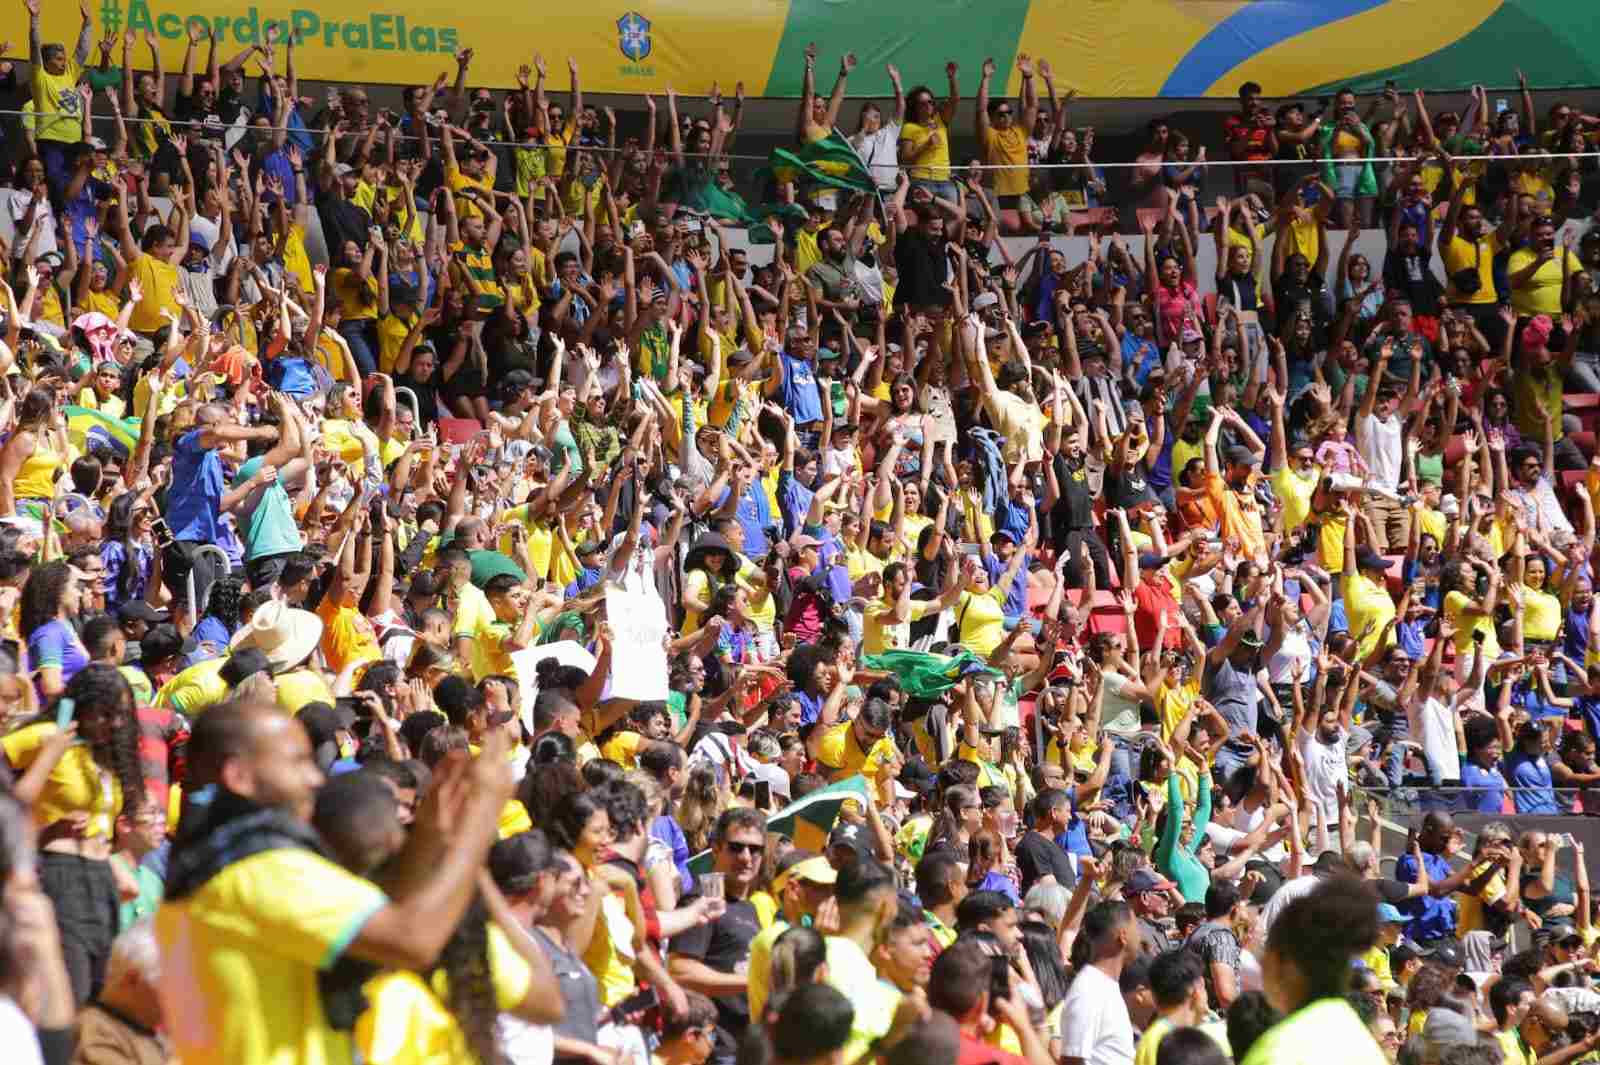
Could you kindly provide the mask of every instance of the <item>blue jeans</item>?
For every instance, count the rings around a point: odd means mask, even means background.
[[[340,334],[349,346],[359,371],[363,377],[376,372],[377,329],[375,319],[348,319],[341,322],[338,328]]]
[[[911,179],[910,186],[925,188],[936,198],[941,198],[953,202],[959,200],[956,183],[948,180],[941,181],[926,179]]]
[[[1129,739],[1117,733],[1106,733],[1112,743],[1113,749],[1105,784],[1102,789],[1102,797],[1110,804],[1115,815],[1120,819],[1131,819],[1134,815],[1133,796],[1136,782],[1131,754],[1133,746]]]

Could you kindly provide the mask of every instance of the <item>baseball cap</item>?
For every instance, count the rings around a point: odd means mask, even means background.
[[[1133,873],[1126,883],[1126,893],[1131,894],[1138,894],[1150,891],[1166,891],[1175,886],[1172,881],[1166,879],[1149,869],[1141,868]]]
[[[1380,902],[1377,908],[1379,922],[1387,924],[1401,924],[1410,922],[1412,918],[1402,913],[1392,904],[1385,902]]]
[[[351,165],[345,163],[340,163],[335,165],[334,170],[335,177],[343,177],[355,172]]]
[[[993,292],[984,292],[976,297],[972,303],[972,310],[982,310],[995,305],[999,302],[999,297]]]
[[[1443,967],[1458,969],[1462,967],[1463,961],[1463,955],[1461,946],[1458,940],[1451,938],[1446,938],[1435,941],[1430,948],[1423,951],[1422,955],[1432,962]]]
[[[1251,466],[1258,465],[1260,461],[1260,456],[1249,448],[1242,445],[1236,445],[1226,451],[1226,461],[1231,465],[1247,465]]]
[[[822,542],[815,538],[805,534],[799,534],[790,539],[790,545],[792,549],[797,551],[807,548],[820,547]]]
[[[773,878],[771,888],[773,892],[780,892],[792,877],[816,884],[830,885],[836,883],[838,873],[824,857],[806,849],[796,848],[784,855]]]
[[[1247,629],[1241,635],[1239,639],[1240,646],[1252,648],[1261,648],[1263,644],[1260,636],[1252,630]]]
[[[131,600],[118,607],[117,616],[120,622],[141,621],[152,625],[161,623],[169,620],[169,613],[155,608],[143,600]]]
[[[1355,559],[1359,569],[1376,569],[1387,570],[1389,565],[1388,560],[1381,554],[1369,547],[1363,546],[1356,551]]]

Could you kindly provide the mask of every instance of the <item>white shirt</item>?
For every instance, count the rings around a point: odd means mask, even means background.
[[[7,1059],[16,1065],[43,1065],[43,1058],[35,1026],[9,996],[0,995],[0,1045],[11,1047]]]
[[[33,202],[33,193],[26,189],[3,190],[8,200],[7,205],[15,233],[13,238],[14,250],[19,255],[24,250],[27,238],[27,231],[21,224]],[[40,257],[58,251],[59,247],[56,236],[57,228],[56,218],[47,200],[40,204],[36,215],[40,226],[38,237],[33,246],[33,256],[30,262],[35,261]]]
[[[1332,744],[1322,742],[1315,727],[1302,732],[1299,741],[1299,749],[1304,763],[1307,793],[1323,825],[1338,825],[1337,785],[1347,776],[1345,757],[1346,731],[1340,728]]]
[[[1391,493],[1397,491],[1402,469],[1402,450],[1401,446],[1402,424],[1398,414],[1393,414],[1385,421],[1372,414],[1361,423],[1360,451],[1371,472],[1371,477],[1377,486]]]
[[[885,190],[893,190],[897,184],[898,163],[897,158],[897,144],[901,128],[900,123],[888,122],[873,133],[860,132],[851,137],[850,141],[862,158],[878,187]]]
[[[1288,628],[1278,649],[1267,661],[1266,666],[1269,681],[1273,684],[1292,684],[1295,679],[1299,679],[1303,685],[1311,683],[1311,664],[1314,656],[1312,650],[1307,626],[1301,623]]]
[[[1446,703],[1436,698],[1429,698],[1420,707],[1419,713],[1422,735],[1419,739],[1429,763],[1430,771],[1440,780],[1459,780],[1460,753],[1455,734],[1455,711]]]
[[[1131,1021],[1118,983],[1095,965],[1088,965],[1081,970],[1073,980],[1061,1010],[1062,1026],[1060,1055],[1062,1059],[1078,1058],[1090,1065],[1132,1065],[1135,1049]]]

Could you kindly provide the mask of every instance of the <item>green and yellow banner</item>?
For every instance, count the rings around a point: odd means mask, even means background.
[[[168,71],[181,63],[189,22],[210,26],[230,56],[241,46],[266,42],[268,25],[301,35],[297,73],[308,79],[379,84],[422,83],[454,70],[453,53],[464,46],[474,48],[471,84],[508,87],[536,47],[550,62],[556,90],[565,87],[564,59],[577,59],[585,87],[600,92],[705,94],[715,79],[726,94],[740,81],[750,96],[790,97],[799,95],[805,46],[819,42],[818,87],[830,87],[839,55],[852,48],[862,62],[850,84],[851,95],[887,95],[886,63],[898,64],[909,86],[924,82],[943,94],[945,62],[958,62],[964,91],[973,92],[983,58],[996,58],[1013,93],[1021,82],[1013,63],[1019,51],[1052,61],[1060,87],[1087,97],[1230,97],[1243,80],[1259,81],[1268,96],[1298,95],[1350,84],[1363,91],[1379,90],[1390,77],[1406,88],[1460,89],[1472,84],[1513,85],[1519,63],[1537,87],[1600,85],[1600,5],[1588,0],[1126,0],[614,0],[609,4],[462,5],[454,0],[313,0],[276,6],[224,0],[94,0],[99,34],[150,30],[159,38]],[[77,35],[77,11],[69,2],[45,3],[46,40],[71,42]],[[11,3],[0,18],[0,37],[26,41],[25,9]]]

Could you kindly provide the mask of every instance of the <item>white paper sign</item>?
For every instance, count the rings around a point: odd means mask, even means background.
[[[594,655],[576,641],[566,640],[512,652],[510,656],[521,696],[520,718],[530,734],[535,731],[533,723],[533,706],[539,692],[536,681],[536,667],[542,660],[553,659],[563,665],[575,666],[591,673],[597,664]]]
[[[667,657],[663,642],[668,630],[667,617],[659,597],[613,588],[606,593],[607,617],[613,633],[613,640],[609,697],[643,701],[664,701],[668,694]]]

